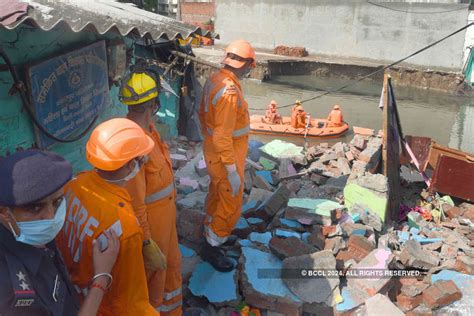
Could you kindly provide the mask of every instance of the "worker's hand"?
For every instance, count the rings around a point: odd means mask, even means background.
[[[166,269],[167,265],[166,260],[166,256],[162,252],[158,245],[151,239],[143,246],[143,250],[144,262],[146,271],[151,272],[161,269]]]
[[[230,165],[225,165],[227,172],[227,178],[231,186],[232,190],[232,196],[236,196],[238,193],[240,189],[241,184],[241,180],[237,172],[235,163]]]
[[[116,261],[119,252],[120,246],[120,242],[118,237],[114,230],[107,230],[102,233],[107,239],[107,248],[101,253],[99,243],[96,239],[92,241],[93,247],[93,261],[94,275],[101,273],[110,273]]]

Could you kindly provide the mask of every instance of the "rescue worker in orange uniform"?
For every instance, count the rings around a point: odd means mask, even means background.
[[[182,297],[181,260],[176,227],[176,193],[174,185],[174,176],[168,146],[162,142],[159,134],[154,125],[153,118],[159,108],[159,97],[160,85],[159,77],[150,71],[142,70],[136,70],[124,79],[120,94],[121,101],[128,106],[128,113],[127,118],[137,123],[154,142],[155,146],[148,155],[148,160],[138,174],[128,182],[126,187],[132,199],[132,204],[136,215],[144,232],[145,239],[155,241],[163,252],[167,259],[167,268],[151,272],[147,271],[149,296],[151,304],[163,315],[182,315]]]
[[[343,125],[343,115],[339,105],[334,105],[333,109],[330,113],[327,119],[327,127],[339,127]]]
[[[265,119],[266,123],[275,124],[283,124],[281,115],[277,112],[277,104],[275,100],[272,100],[268,106],[266,112]]]
[[[211,264],[216,270],[224,272],[235,269],[233,261],[225,256],[220,248],[223,244],[235,242],[235,236],[231,237],[231,233],[240,216],[242,205],[244,170],[248,147],[249,120],[248,105],[244,98],[239,80],[248,74],[256,65],[255,51],[250,44],[242,40],[233,41],[226,49],[223,62],[224,67],[210,76],[206,82],[200,107],[200,118],[204,137],[203,150],[205,160],[211,181],[206,202],[206,217],[204,225],[204,231],[205,241],[201,253],[203,259]]]
[[[291,119],[291,126],[294,128],[306,128],[306,117],[307,113],[305,112],[300,100],[296,100],[295,105],[292,110]]]
[[[145,157],[154,147],[154,141],[143,132],[142,128],[135,123],[125,118],[116,118],[102,123],[94,129],[86,145],[86,158],[96,169],[80,173],[66,185],[65,190],[67,206],[66,218],[62,233],[58,235],[58,243],[72,280],[78,293],[84,295],[93,274],[92,255],[92,242],[95,238],[99,243],[101,249],[107,249],[107,244],[103,237],[104,230],[114,230],[120,238],[120,248],[116,263],[111,272],[114,281],[107,291],[97,315],[160,315],[149,303],[144,261],[158,269],[163,265],[164,259],[157,245],[151,239],[144,243],[143,234],[132,208],[131,199],[124,185],[138,173]]]

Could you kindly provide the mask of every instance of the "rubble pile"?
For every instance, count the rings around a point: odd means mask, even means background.
[[[290,47],[282,45],[280,45],[274,48],[274,54],[295,57],[304,57],[308,56],[308,52],[307,51],[304,47]]]
[[[450,197],[432,196],[426,192],[418,192],[417,200],[402,205],[400,222],[389,225],[383,224],[389,196],[386,176],[377,173],[382,149],[382,138],[372,132],[355,135],[351,143],[319,144],[305,151],[300,147],[277,140],[267,144],[251,142],[245,172],[245,194],[241,217],[233,233],[239,238],[235,245],[226,247],[226,254],[235,259],[238,268],[231,273],[219,273],[199,258],[205,197],[210,182],[199,146],[182,138],[171,147],[172,157],[178,191],[178,232],[183,254],[183,282],[185,305],[212,309],[218,315],[225,315],[242,307],[242,302],[260,310],[263,315],[412,315],[431,315],[436,311],[447,312],[457,311],[470,314],[474,292],[474,205],[467,203],[455,204]],[[321,275],[312,278],[307,271],[320,271]],[[399,271],[400,275],[384,274],[384,271]]]

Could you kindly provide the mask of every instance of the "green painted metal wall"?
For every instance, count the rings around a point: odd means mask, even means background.
[[[120,35],[112,34],[106,34],[102,36],[86,31],[75,33],[66,29],[56,29],[46,32],[34,28],[20,27],[12,31],[0,29],[0,37],[3,47],[18,70],[22,77],[25,73],[25,66],[64,52],[87,45],[99,40],[116,38]],[[22,104],[19,95],[9,96],[8,92],[13,83],[12,77],[8,71],[0,71],[0,157],[21,149],[26,149],[35,145],[35,136],[32,123],[26,112],[21,110]],[[73,166],[75,172],[92,168],[85,159],[85,145],[90,133],[77,142],[62,144],[56,144],[50,149],[65,157]],[[163,94],[160,98],[162,105],[162,109],[159,114],[166,125],[159,128],[165,131],[164,138],[177,136],[176,125],[179,100],[173,96],[169,98]],[[96,124],[113,117],[123,117],[126,113],[126,107],[118,101],[118,87],[113,86],[110,91],[112,103],[103,111]],[[123,38],[128,48],[133,45],[133,41],[128,38]],[[172,86],[177,90],[179,89],[179,82],[174,82]]]

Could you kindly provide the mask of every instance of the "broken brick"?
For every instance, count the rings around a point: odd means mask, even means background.
[[[432,310],[424,305],[425,304],[422,304],[420,305],[411,311],[407,312],[406,315],[407,316],[432,316],[433,314]]]
[[[452,280],[438,280],[422,293],[423,297],[424,304],[428,307],[432,309],[436,309],[443,306],[448,305],[462,298],[462,294],[460,290]]]
[[[312,232],[310,236],[308,238],[308,243],[313,246],[322,251],[325,247],[325,237],[323,233],[323,229],[319,226],[313,226]]]
[[[400,308],[402,311],[406,312],[412,310],[418,306],[423,302],[423,296],[420,294],[416,296],[412,297],[403,294],[399,294],[397,297],[397,304]]]
[[[350,143],[352,145],[355,147],[360,150],[364,150],[366,147],[366,139],[364,136],[356,134]]]
[[[200,177],[204,177],[204,176],[208,175],[207,167],[204,159],[200,159],[202,160],[197,161],[194,167],[195,167],[195,171]]]
[[[318,161],[321,163],[327,163],[338,158],[337,154],[333,151],[328,151],[321,156]]]
[[[328,178],[324,176],[320,175],[316,173],[312,173],[310,179],[313,182],[318,185],[323,185],[327,182]]]
[[[335,233],[337,228],[336,225],[333,225],[329,226],[324,226],[322,227],[322,231],[323,235],[327,237],[329,235]]]
[[[349,162],[351,162],[355,159],[353,153],[351,151],[347,151],[345,154],[346,157]]]
[[[359,160],[363,161],[368,163],[368,168],[371,169],[375,167],[378,163],[381,157],[382,147],[382,139],[377,137],[372,137],[367,144],[367,147],[361,153],[359,157]]]
[[[458,252],[458,248],[447,244],[443,244],[441,248],[441,252],[440,253],[442,258],[445,259],[452,259],[456,258]]]
[[[358,288],[364,291],[369,295],[372,296],[378,293],[388,291],[394,284],[391,278],[383,277],[359,278],[355,278],[348,276],[348,285],[354,287]],[[393,260],[394,257],[390,250],[384,249],[375,249],[368,254],[365,258],[353,267],[355,269],[366,269],[370,270],[377,269],[387,269]]]
[[[286,186],[287,185],[281,184],[280,185],[276,191],[265,201],[264,202],[262,207],[265,212],[269,217],[273,217],[287,202],[289,198],[290,192]]]
[[[185,166],[187,164],[188,160],[186,156],[181,154],[171,154],[170,157],[172,161],[173,170],[174,169],[178,169]]]
[[[269,191],[273,191],[273,186],[261,175],[256,175],[254,178],[253,184],[255,187]]]
[[[412,239],[407,242],[406,243],[399,257],[400,261],[406,266],[416,268],[428,270],[439,265],[439,259],[430,252],[426,250],[424,250],[418,242]]]
[[[401,294],[405,295],[406,296],[413,297],[417,296],[423,292],[424,290],[430,286],[430,284],[418,280],[413,278],[399,278],[400,282],[402,285],[400,290]]]
[[[367,312],[368,316],[382,315],[399,316],[403,316],[404,314],[398,307],[393,304],[387,296],[380,294],[376,294],[365,301]]]
[[[270,240],[269,247],[273,254],[282,260],[288,257],[300,256],[302,255],[314,253],[318,250],[313,247],[305,243],[299,239],[295,237],[290,237],[286,238],[275,236]]]
[[[337,236],[332,238],[327,238],[325,241],[324,249],[327,250],[331,250],[335,256],[336,255],[337,255],[341,249],[345,247],[345,243],[342,237]]]
[[[190,241],[194,243],[201,243],[203,236],[203,225],[205,217],[205,213],[198,210],[192,209],[183,208],[178,210],[177,215],[177,227],[178,235],[182,238],[186,240]]]
[[[453,206],[455,207],[450,207],[450,208],[444,211],[447,216],[451,219],[459,217],[462,213],[461,209],[459,207]]]
[[[348,236],[355,235],[359,235],[364,236],[367,230],[367,226],[357,223],[344,223],[342,226],[343,232]]]
[[[469,275],[474,275],[474,258],[467,256],[462,256],[458,258],[457,258],[455,266],[456,270],[462,273],[471,274]]]
[[[366,238],[362,236],[355,235],[351,235],[348,242],[348,251],[352,254],[352,258],[359,262],[363,259],[375,248],[373,244]]]
[[[349,175],[351,172],[351,170],[348,159],[344,157],[339,157],[337,161],[337,166],[343,175]]]

